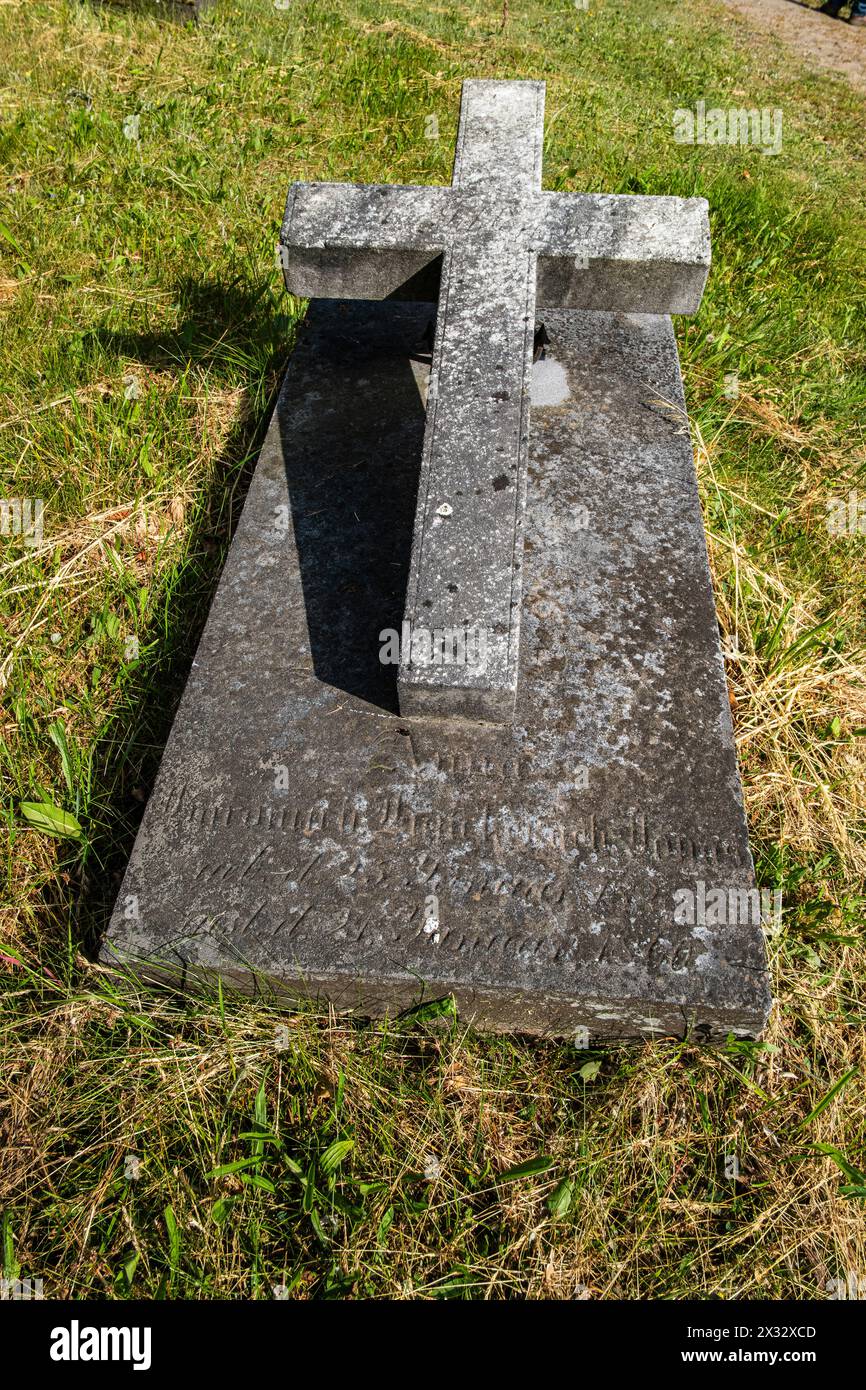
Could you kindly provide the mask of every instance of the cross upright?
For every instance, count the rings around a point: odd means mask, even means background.
[[[442,256],[424,443],[403,630],[412,636],[402,651],[398,689],[401,712],[508,722],[513,716],[518,677],[524,513],[526,507],[529,407],[536,306],[656,314],[696,312],[711,263],[708,213],[705,199],[542,192],[543,82],[466,80],[463,87],[452,187],[296,183],[290,188],[281,238],[285,282],[292,293],[306,297],[384,299]]]

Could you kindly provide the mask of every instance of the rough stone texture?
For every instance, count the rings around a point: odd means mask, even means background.
[[[441,263],[428,411],[405,620],[409,631],[484,634],[484,661],[442,661],[441,652],[411,650],[401,668],[399,687],[402,712],[459,716],[506,722],[513,717],[519,654],[529,401],[536,291],[540,305],[656,313],[693,313],[699,304],[711,257],[705,200],[541,192],[544,86],[542,82],[466,81],[463,90],[452,188],[312,184],[291,187],[281,239],[287,288],[299,295],[374,299],[399,294],[409,281],[418,299],[424,274]],[[437,276],[427,274],[427,292],[436,296]]]
[[[200,14],[212,7],[216,0],[97,0],[97,3],[109,8],[137,10],[156,16],[162,15],[183,21],[196,20]]]
[[[529,453],[523,624],[516,711],[511,726],[398,714],[395,668],[379,663],[379,630],[398,626],[404,603],[424,429],[418,350],[430,317],[425,305],[314,304],[293,358],[111,922],[102,958],[134,960],[143,974],[179,977],[214,971],[250,988],[263,976],[290,993],[322,994],[338,1005],[373,1015],[453,991],[463,1019],[485,1028],[617,1039],[694,1031],[706,1040],[760,1032],[770,1003],[760,926],[678,925],[673,895],[679,889],[750,889],[754,883],[675,345],[669,318],[575,311],[544,314],[550,345],[539,385],[537,405]]]

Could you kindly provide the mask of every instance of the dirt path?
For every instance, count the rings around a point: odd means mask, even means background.
[[[722,0],[726,5],[740,14],[756,27],[771,33],[792,49],[810,66],[834,72],[844,77],[861,90],[866,90],[866,26],[851,26],[844,22],[819,14],[789,0]]]

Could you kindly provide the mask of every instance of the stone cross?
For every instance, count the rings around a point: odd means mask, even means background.
[[[405,621],[399,687],[400,712],[510,722],[517,688],[529,408],[536,307],[606,310],[657,315],[696,312],[711,263],[707,205],[705,199],[542,192],[543,82],[466,80],[463,87],[452,187],[296,183],[290,190],[280,242],[287,289],[303,297],[384,299],[441,257],[441,276]]]

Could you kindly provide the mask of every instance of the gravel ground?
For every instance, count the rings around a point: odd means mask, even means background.
[[[866,90],[866,26],[852,26],[842,21],[825,16],[791,0],[722,0],[726,5],[740,14],[752,24],[774,35],[811,65],[821,69],[833,71],[844,77],[861,90]]]

